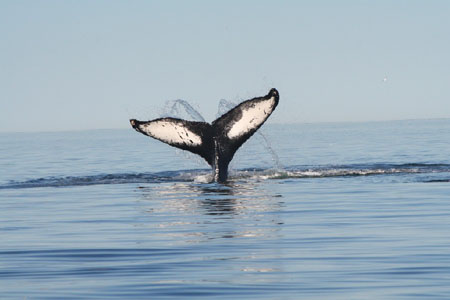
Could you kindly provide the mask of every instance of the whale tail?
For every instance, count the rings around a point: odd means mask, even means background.
[[[271,89],[269,93],[263,97],[259,97],[244,101],[211,123],[190,121],[174,118],[161,118],[149,121],[139,121],[131,118],[130,123],[135,130],[143,134],[151,137],[178,148],[192,152],[204,158],[214,171],[214,180],[218,182],[226,182],[228,175],[228,166],[235,153],[244,142],[248,139],[261,127],[277,106],[279,101],[279,95],[277,89]]]

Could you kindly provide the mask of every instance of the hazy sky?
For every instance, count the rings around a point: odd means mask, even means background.
[[[102,128],[128,128],[128,118],[152,119],[157,117],[166,100],[184,99],[194,104],[208,121],[214,120],[220,99],[239,101],[266,94],[272,86],[280,91],[280,103],[270,122],[328,122],[450,117],[450,1],[110,1],[40,1],[0,0],[0,131],[36,131]]]

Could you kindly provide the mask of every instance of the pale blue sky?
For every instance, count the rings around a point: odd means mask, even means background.
[[[331,122],[450,117],[450,1],[220,1],[35,1],[1,0],[0,8],[0,131],[36,131],[108,128],[128,128],[128,118],[148,119],[157,117],[166,100],[183,99],[195,104],[208,122],[214,119],[220,99],[239,101],[266,94],[272,86],[277,88],[281,94],[280,103],[270,122]]]

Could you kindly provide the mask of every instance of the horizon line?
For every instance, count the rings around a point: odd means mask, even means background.
[[[298,125],[302,124],[306,125],[313,124],[352,124],[371,123],[394,122],[414,121],[441,120],[450,120],[450,117],[438,117],[436,118],[414,118],[400,119],[378,120],[354,121],[321,121],[299,122],[279,122],[275,121],[265,123],[267,124],[272,125]],[[126,130],[129,128],[125,127],[96,128],[74,129],[53,130],[19,131],[4,131],[0,129],[0,134],[11,134],[34,133],[50,133],[71,132],[75,132],[103,130]]]

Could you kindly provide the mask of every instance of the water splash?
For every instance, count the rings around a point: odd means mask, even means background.
[[[283,170],[284,168],[280,161],[279,157],[275,151],[272,147],[270,142],[266,136],[261,131],[257,131],[258,135],[261,136],[265,143],[265,147],[270,154],[273,162],[275,166],[276,170]]]
[[[219,102],[218,107],[218,111],[216,115],[216,118],[218,118],[236,106],[236,105],[234,102],[223,99],[222,98]]]
[[[181,99],[176,100],[171,100],[167,101],[161,113],[161,117],[173,117],[187,120],[205,122],[205,120],[201,114],[186,101]]]

